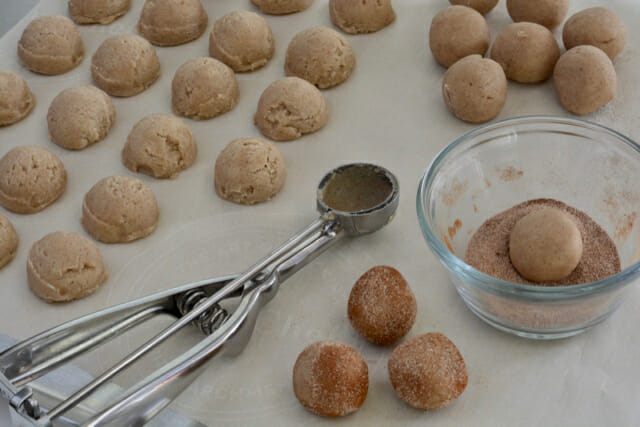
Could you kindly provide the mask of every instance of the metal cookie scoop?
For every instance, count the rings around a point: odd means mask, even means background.
[[[321,216],[307,227],[241,274],[195,282],[102,310],[66,323],[19,343],[0,354],[0,392],[9,402],[13,422],[18,425],[35,426],[52,426],[60,421],[72,425],[95,426],[141,426],[156,415],[196,379],[208,360],[222,352],[233,355],[241,352],[251,336],[259,310],[275,295],[281,283],[345,235],[355,236],[376,231],[391,221],[399,203],[399,187],[396,179],[387,169],[369,164],[357,163],[342,166],[330,172],[321,180],[317,192],[317,206]],[[41,407],[27,384],[62,364],[158,314],[174,315],[177,320],[84,387],[49,410]],[[112,378],[182,328],[193,323],[207,335],[200,342],[129,389],[115,402],[99,413],[87,417],[74,413],[81,402]],[[236,307],[231,313],[226,306],[234,302]]]

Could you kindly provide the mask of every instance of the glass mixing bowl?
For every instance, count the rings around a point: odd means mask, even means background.
[[[480,318],[497,328],[524,337],[541,339],[562,338],[578,334],[606,319],[617,309],[629,287],[640,275],[640,230],[636,220],[640,204],[640,146],[625,136],[600,125],[580,120],[557,117],[533,116],[507,119],[477,128],[454,141],[435,157],[422,178],[417,195],[417,213],[423,234],[429,246],[449,272],[449,277],[467,306]],[[598,281],[579,285],[548,287],[520,284],[493,278],[464,263],[464,255],[471,236],[485,220],[521,202],[538,198],[557,199],[586,213],[602,227],[616,243],[623,271]]]

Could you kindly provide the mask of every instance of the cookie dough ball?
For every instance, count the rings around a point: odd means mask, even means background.
[[[490,59],[483,58],[479,55],[470,55],[458,61],[447,70],[443,78],[442,89],[443,98],[448,108],[454,115],[462,120],[472,123],[482,123],[493,119],[499,114],[505,103],[507,92],[507,79],[501,66],[496,62]]]
[[[183,44],[199,38],[204,32],[208,23],[208,16],[202,5],[200,0],[146,0],[141,13],[137,26],[139,33],[153,44],[159,46],[173,46]]]
[[[554,67],[560,55],[560,49],[556,40],[551,32],[546,28],[538,24],[527,22],[522,22],[509,25],[502,30],[493,43],[490,56],[494,60],[500,64],[504,70],[507,78],[520,83],[537,83],[547,80],[553,72]]]
[[[567,14],[569,6],[569,0],[507,0],[507,10],[514,22],[519,22],[523,21],[537,23],[551,29],[555,28],[562,23]]]
[[[251,0],[251,2],[260,8],[263,13],[277,15],[287,14],[299,12],[305,10],[313,3],[313,0]]]
[[[27,272],[28,284],[32,292],[37,296],[48,302],[65,302],[80,299],[94,292],[98,287],[104,283],[108,276],[103,263],[103,259],[97,246],[90,240],[76,233],[66,232],[53,232],[34,243],[30,250],[27,261]]]
[[[84,54],[84,46],[78,30],[72,21],[66,17],[57,15],[36,18],[26,27],[18,43],[17,53],[20,60],[25,67],[34,72],[47,75],[56,75],[64,73],[74,68],[82,61]]]
[[[0,214],[0,269],[10,262],[14,257],[18,247],[19,240],[15,229],[10,221],[4,215]]]
[[[66,188],[67,178],[67,173],[60,159],[45,148],[30,146],[23,146],[11,149],[0,160],[0,204],[5,208],[13,212],[25,214],[39,212],[51,204],[60,197]]]
[[[484,15],[491,11],[495,7],[499,0],[450,0],[451,5],[460,5],[469,7],[474,9],[483,15]]]
[[[429,33],[429,46],[433,56],[438,63],[445,67],[449,67],[460,59],[472,54],[484,55],[489,47],[490,35],[488,24],[482,15],[473,9],[465,6],[451,6],[441,11],[435,15],[431,22]]]
[[[0,70],[0,127],[10,125],[19,121],[26,117],[33,109],[35,105],[35,98],[24,79],[17,74]]]
[[[81,222],[86,231],[97,240],[107,243],[121,243],[133,241],[147,236],[155,230],[158,221],[159,213],[155,196],[150,188],[137,178],[125,176],[112,176],[99,180],[84,197]]]
[[[560,101],[564,108],[577,115],[584,115],[592,112],[605,105],[615,97],[617,85],[617,78],[613,64],[607,55],[601,50],[593,46],[576,46],[563,54],[558,61],[554,70],[554,84]]]
[[[234,108],[239,98],[239,86],[233,70],[223,63],[213,58],[202,57],[191,59],[178,68],[172,80],[172,107],[175,114],[197,120],[203,120],[212,118],[227,112]]]
[[[396,16],[391,4],[391,0],[365,1],[341,0],[329,0],[329,8],[331,21],[338,27],[347,33],[351,34],[370,33],[379,31],[390,24],[395,20]]]
[[[115,120],[115,108],[109,96],[103,91],[93,86],[85,85],[64,90],[54,98],[49,108],[47,116],[48,127],[51,138],[58,146],[73,150],[80,150],[105,138]]]
[[[591,45],[600,48],[612,59],[620,53],[625,45],[627,32],[624,24],[617,15],[607,8],[601,7],[596,7],[583,10],[573,15],[565,24],[563,28],[563,39],[564,45],[567,50],[579,45]]]
[[[305,408],[318,415],[329,417],[340,417],[354,412],[362,406],[367,395],[369,382],[368,375],[368,366],[360,354],[350,346],[335,341],[320,341],[307,346],[296,360],[293,370],[293,387],[296,397]]]
[[[112,96],[123,97],[133,96],[143,91],[156,81],[160,74],[160,63],[154,47],[145,39],[136,35],[121,35],[108,38],[100,46],[92,57],[91,72],[92,77],[97,86]]]
[[[184,121],[172,115],[166,114],[154,114],[144,118],[135,124],[128,136],[126,143],[122,151],[122,161],[127,168],[134,172],[141,172],[156,178],[172,178],[178,175],[180,171],[184,170],[191,166],[195,160],[197,152],[197,146],[192,133]]]
[[[303,135],[317,131],[327,123],[329,115],[328,110],[324,96],[315,86],[303,79],[296,77],[286,77],[275,82],[268,86],[262,94],[258,103],[257,111],[254,117],[254,122],[264,136],[277,141],[289,141],[299,138]]]
[[[465,363],[456,345],[441,333],[428,333],[411,338],[399,345],[390,356],[388,363],[389,376],[393,387],[397,395],[410,406],[420,409],[427,410],[439,409],[447,406],[460,396],[467,386],[468,378]]]
[[[286,178],[286,172],[284,159],[275,144],[260,138],[240,138],[232,141],[226,146],[218,156],[215,163],[214,186],[217,193],[221,198],[235,203],[249,205],[267,201],[277,194],[283,186]]]
[[[131,1],[129,0],[69,0],[68,3],[69,14],[74,21],[79,24],[108,24],[125,14],[129,10]]]

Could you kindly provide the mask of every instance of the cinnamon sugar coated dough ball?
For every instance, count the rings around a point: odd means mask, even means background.
[[[35,98],[25,80],[17,74],[0,70],[0,127],[10,125],[19,121],[26,117],[33,109],[35,105]]]
[[[362,406],[367,395],[369,382],[368,373],[368,366],[360,354],[350,346],[334,341],[319,341],[308,346],[301,352],[296,361],[293,370],[293,387],[296,397],[305,408],[318,415],[329,417],[341,417],[354,412]]]
[[[69,14],[74,21],[79,24],[108,24],[127,13],[130,7],[131,0],[69,0],[68,3]]]
[[[556,40],[551,32],[546,28],[538,24],[526,22],[522,22],[509,25],[502,30],[496,38],[491,49],[491,58],[500,64],[504,70],[507,78],[520,83],[537,83],[547,80],[553,72],[554,67],[560,55],[560,49]]]
[[[44,148],[32,146],[23,146],[11,149],[0,160],[0,204],[5,208],[13,212],[25,214],[39,212],[51,204],[63,194],[67,183],[67,173],[62,163],[58,157]]]
[[[153,114],[142,119],[134,125],[127,138],[126,143],[122,151],[122,160],[124,165],[133,172],[141,172],[156,178],[174,178],[181,171],[191,166],[195,160],[197,153],[197,146],[192,133],[182,119],[169,114]]]
[[[35,18],[25,29],[18,43],[17,53],[20,60],[25,67],[34,72],[47,75],[56,75],[64,73],[74,68],[82,61],[84,54],[84,46],[78,30],[72,21],[66,17],[58,15]]]
[[[356,282],[351,291],[348,302],[348,317],[354,329],[371,342],[381,345],[387,345],[392,344],[406,335],[414,324],[417,311],[417,303],[414,295],[405,279],[395,268],[387,266],[376,266],[364,273]]]
[[[507,10],[514,22],[519,22],[524,21],[537,23],[551,29],[555,28],[562,23],[567,14],[569,7],[569,0],[507,0]]]
[[[203,57],[189,60],[178,68],[172,80],[172,107],[175,114],[197,120],[209,119],[229,111],[234,108],[239,98],[239,86],[233,70],[223,63],[215,59]]]
[[[50,105],[47,116],[48,129],[53,142],[64,148],[75,150],[83,149],[104,139],[115,121],[115,108],[109,96],[103,91],[93,86],[85,85],[64,90],[56,96]]]
[[[362,1],[344,0],[329,0],[329,8],[331,21],[338,27],[347,33],[352,34],[369,33],[376,32],[389,25],[395,20],[396,16],[391,4],[391,0],[366,0]]]
[[[251,2],[260,8],[263,13],[277,15],[294,13],[302,11],[308,8],[313,2],[313,0],[251,0]]]
[[[483,15],[491,11],[495,7],[499,0],[450,0],[451,5],[460,5],[470,7],[477,11]]]
[[[593,46],[582,45],[574,47],[563,54],[558,61],[554,70],[554,84],[560,101],[564,108],[577,115],[584,115],[592,112],[605,105],[615,97],[617,85],[616,71],[609,57],[601,50]]]
[[[483,58],[479,55],[470,55],[454,63],[445,73],[442,85],[442,90],[444,101],[451,112],[460,119],[471,123],[483,123],[496,117],[503,108],[507,93],[507,79],[501,66],[496,62],[490,59]]]
[[[214,181],[214,186],[217,193],[221,198],[235,203],[249,205],[263,202],[270,199],[278,193],[283,186],[286,178],[285,162],[276,145],[269,141],[259,138],[240,138],[232,141],[221,151],[215,162]]]
[[[121,243],[133,241],[147,236],[155,230],[158,221],[159,213],[156,199],[151,189],[139,179],[126,176],[111,176],[100,180],[88,191],[83,200],[81,223],[85,230],[97,240],[107,243]]]
[[[10,262],[15,257],[19,242],[18,236],[14,227],[8,218],[1,214],[0,215],[0,269]]]
[[[258,103],[257,111],[254,117],[254,122],[264,136],[277,141],[289,141],[299,138],[305,134],[317,131],[327,123],[329,114],[324,95],[315,86],[303,79],[296,77],[287,77],[271,83],[263,92]]]
[[[343,82],[351,75],[356,63],[355,56],[351,47],[344,37],[334,30],[323,26],[319,26],[304,30],[295,35],[287,48],[285,62],[285,72],[287,76],[296,76],[304,79],[322,89],[330,88]]]
[[[199,38],[205,32],[208,22],[208,16],[202,5],[200,0],[146,0],[143,7],[137,26],[139,33],[153,44],[159,46],[173,46],[183,44]]]
[[[272,58],[275,48],[274,38],[270,27],[266,20],[258,14],[247,11],[233,11],[216,20],[210,33],[209,48],[210,56],[221,61],[237,72],[253,71],[262,67]]]
[[[615,58],[622,50],[626,42],[627,31],[624,24],[617,15],[607,8],[601,7],[593,7],[579,12],[570,17],[565,24],[563,28],[563,42],[567,50],[579,45],[591,45],[599,48],[605,52],[611,59]]]
[[[432,19],[429,32],[429,46],[435,60],[444,67],[449,67],[460,59],[472,54],[477,54],[484,56],[489,46],[490,40],[490,34],[488,24],[482,15],[473,9],[465,6],[451,6],[437,13]]]
[[[156,81],[160,74],[160,63],[156,51],[148,41],[142,37],[130,34],[110,37],[102,43],[92,57],[91,72],[92,78],[98,87],[113,96],[126,97],[135,95],[143,91]]]
[[[465,362],[455,344],[442,334],[438,333],[427,333],[406,340],[393,351],[388,362],[389,376],[393,387],[398,397],[414,408],[429,410],[439,409],[447,406],[460,396],[467,386],[468,378]]]

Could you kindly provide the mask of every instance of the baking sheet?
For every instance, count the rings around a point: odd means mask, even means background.
[[[43,145],[62,158],[69,175],[68,188],[59,201],[36,215],[19,215],[4,211],[18,230],[21,245],[15,260],[0,272],[0,332],[22,339],[53,325],[105,307],[189,281],[240,271],[315,218],[314,203],[316,183],[327,170],[349,161],[367,161],[381,164],[398,175],[401,188],[400,206],[395,221],[378,233],[342,242],[290,279],[259,317],[254,335],[244,353],[234,359],[218,359],[172,406],[208,425],[322,425],[332,423],[351,425],[474,425],[485,426],[594,425],[639,426],[640,374],[636,362],[640,341],[636,326],[640,320],[640,295],[636,285],[614,317],[585,334],[556,342],[536,342],[507,335],[481,322],[466,308],[420,234],[414,206],[418,180],[434,155],[460,134],[473,128],[451,116],[441,99],[440,84],[444,70],[433,61],[427,47],[427,28],[433,14],[449,4],[444,0],[395,0],[397,21],[385,30],[370,35],[347,36],[357,56],[357,66],[349,81],[324,93],[332,115],[326,128],[297,141],[279,144],[287,165],[288,177],[284,189],[270,202],[248,208],[219,200],[213,190],[213,163],[218,152],[233,138],[260,134],[251,122],[260,93],[269,83],[283,76],[284,53],[289,40],[299,31],[313,25],[330,25],[327,1],[317,0],[307,12],[286,16],[266,16],[276,39],[276,55],[265,68],[249,74],[238,74],[241,96],[235,110],[207,122],[188,121],[200,149],[195,164],[174,180],[162,181],[138,174],[155,191],[162,214],[156,232],[144,240],[120,245],[98,244],[111,277],[93,296],[71,304],[48,305],[32,295],[26,285],[25,261],[32,242],[55,230],[84,232],[79,222],[83,195],[100,177],[131,173],[121,164],[119,154],[130,128],[141,118],[151,113],[170,112],[170,83],[176,68],[188,59],[208,54],[208,35],[184,46],[158,49],[163,75],[150,89],[133,98],[114,98],[118,118],[106,140],[80,152],[65,151],[49,141],[45,117],[50,102],[63,88],[90,83],[90,57],[105,37],[133,32],[143,2],[134,0],[130,13],[108,26],[80,26],[87,56],[79,67],[64,75],[52,77],[38,76],[21,67],[14,51],[23,28],[36,16],[66,12],[66,0],[46,0],[0,40],[0,67],[23,75],[37,98],[36,110],[22,122],[0,130],[0,155],[20,144]],[[469,385],[460,399],[443,410],[425,413],[410,408],[396,398],[388,380],[386,366],[391,349],[369,345],[352,330],[346,316],[346,303],[352,284],[366,269],[380,263],[397,267],[411,284],[418,301],[418,316],[410,336],[434,330],[448,335],[461,350],[469,369]],[[291,387],[291,369],[301,349],[318,339],[340,340],[360,350],[369,365],[370,385],[367,401],[357,413],[338,420],[325,420],[312,415],[298,404]],[[637,140],[639,136],[640,100],[637,96],[640,30],[637,25],[640,13],[633,0],[614,0],[606,4],[624,20],[629,31],[627,45],[615,62],[619,82],[617,97],[610,105],[585,118],[613,127]],[[508,99],[498,119],[525,114],[569,115],[559,105],[550,82],[534,87],[509,82]],[[127,337],[78,363],[95,375],[118,359],[118,352],[132,350],[137,339]],[[246,0],[202,0],[211,21],[234,9],[257,10]],[[192,330],[149,358],[145,366],[153,365],[198,337]],[[510,21],[502,1],[487,17],[493,37]],[[569,13],[601,3],[573,0]]]

